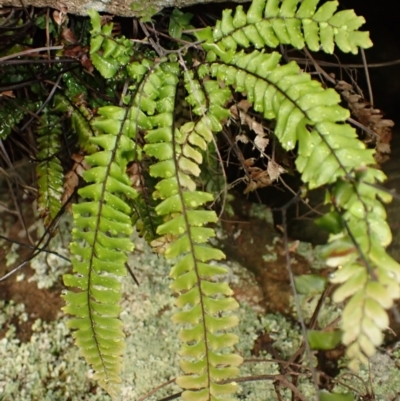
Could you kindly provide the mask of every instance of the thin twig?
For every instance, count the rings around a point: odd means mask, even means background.
[[[57,80],[53,86],[52,91],[51,89],[50,93],[46,99],[36,112],[35,115],[35,117],[31,117],[28,121],[20,130],[20,132],[22,132],[32,123],[35,118],[38,118],[38,116],[43,110],[53,97],[53,96],[55,92],[58,87],[60,81],[62,77],[62,74],[59,74]]]
[[[374,102],[372,89],[369,72],[368,68],[368,64],[366,58],[365,52],[363,48],[360,48],[361,53],[363,61],[364,66],[364,70],[367,84],[369,96],[369,101],[373,106],[374,104]]]
[[[45,52],[49,50],[60,50],[64,48],[64,46],[52,46],[48,47],[43,47],[31,49],[28,49],[20,52],[5,56],[0,58],[0,65],[4,61],[18,57],[34,53]]]
[[[19,241],[15,240],[13,240],[7,237],[0,234],[0,239],[2,239],[14,244],[18,244],[20,246],[36,250],[50,254],[52,254],[68,262],[72,262],[69,258],[62,255],[57,252],[49,250],[45,248],[40,248],[34,245],[23,243]]]
[[[319,392],[316,369],[313,367],[312,360],[312,355],[310,346],[307,339],[307,330],[303,316],[297,291],[296,290],[294,279],[291,267],[291,259],[289,249],[289,244],[287,228],[286,219],[287,210],[294,201],[295,203],[297,197],[293,197],[285,206],[281,208],[282,217],[283,235],[285,252],[286,262],[286,267],[289,277],[293,296],[299,323],[300,323],[305,349],[310,366],[312,376],[312,380],[318,401],[320,401]]]
[[[174,378],[154,388],[149,392],[137,400],[138,401],[143,401],[145,400],[163,388],[175,382],[176,379]],[[179,395],[181,394],[180,392]]]

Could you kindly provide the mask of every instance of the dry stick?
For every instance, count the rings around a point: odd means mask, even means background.
[[[26,50],[6,56],[0,58],[0,65],[4,61],[11,59],[29,54],[47,51],[50,50],[60,50],[64,48],[64,46],[50,46],[48,47],[43,47],[31,49]]]
[[[147,28],[147,25],[140,21],[139,22],[139,23],[142,29],[149,41],[153,48],[157,53],[159,57],[162,57],[164,54],[163,50],[159,44],[155,42],[153,38],[151,36]]]
[[[69,58],[50,59],[46,59],[42,58],[40,59],[27,59],[9,60],[2,62],[1,65],[19,65],[30,64],[28,65],[37,64],[60,64],[73,63],[78,64],[79,62],[78,60]]]
[[[46,28],[45,32],[46,38],[46,43],[47,49],[50,45],[50,33],[49,26],[50,12],[50,8],[47,8],[46,15]],[[50,50],[48,49],[47,52],[48,59],[50,59]]]
[[[157,30],[154,28],[146,25],[146,27],[148,30],[153,32],[170,40],[171,41],[176,41],[176,42],[184,44],[188,46],[192,46],[193,44],[194,43],[190,42],[180,39],[172,37],[169,35]],[[183,31],[183,33],[186,33],[188,31]]]

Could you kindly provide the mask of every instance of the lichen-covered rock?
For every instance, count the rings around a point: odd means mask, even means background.
[[[120,16],[139,16],[146,15],[149,11],[154,14],[164,8],[170,7],[183,8],[194,4],[201,3],[221,2],[226,0],[152,0],[148,1],[116,0],[65,0],[61,1],[57,0],[30,0],[29,5],[36,7],[48,7],[68,13],[80,15],[87,15],[88,10],[94,10]],[[0,7],[21,7],[21,0],[1,0]],[[233,0],[237,2],[243,2],[240,0]]]

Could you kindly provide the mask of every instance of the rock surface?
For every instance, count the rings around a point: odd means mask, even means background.
[[[50,7],[65,12],[80,15],[87,15],[88,10],[93,9],[99,12],[104,12],[115,15],[122,16],[141,16],[148,13],[150,9],[152,14],[164,8],[171,7],[181,8],[200,3],[222,2],[226,0],[155,0],[143,1],[121,0],[66,0],[62,2],[58,0],[31,0],[29,3],[30,6],[39,7]],[[21,7],[21,0],[0,0],[0,7]],[[243,2],[240,0],[236,0],[236,2]]]

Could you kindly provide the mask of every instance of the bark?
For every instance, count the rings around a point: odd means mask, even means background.
[[[159,11],[164,8],[171,7],[181,8],[200,3],[223,2],[227,0],[135,0],[72,0],[31,0],[27,1],[19,0],[0,0],[0,8],[10,6],[21,7],[22,2],[25,6],[46,7],[50,7],[61,11],[65,11],[65,6],[67,9],[67,13],[82,15],[87,15],[88,10],[93,9],[101,12],[105,12],[113,15],[126,16],[140,16],[151,8]],[[238,2],[243,2],[247,0],[232,0]],[[131,9],[134,2],[135,12]]]

